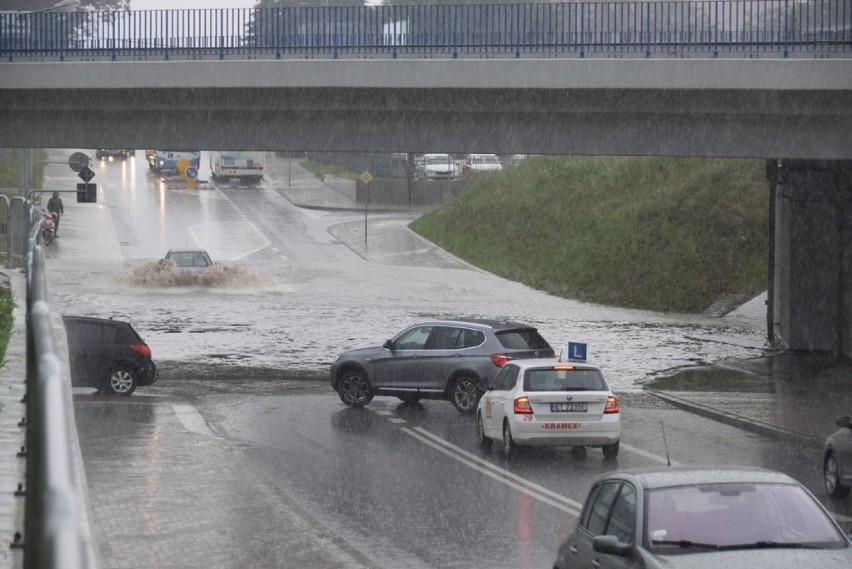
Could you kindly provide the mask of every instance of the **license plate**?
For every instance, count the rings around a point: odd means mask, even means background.
[[[583,402],[562,402],[560,403],[551,403],[551,412],[587,412],[587,403]]]

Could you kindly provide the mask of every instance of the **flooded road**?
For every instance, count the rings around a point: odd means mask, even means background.
[[[300,208],[287,199],[287,187],[322,188],[309,172],[267,152],[270,172],[261,186],[205,185],[191,191],[180,181],[162,182],[148,173],[142,151],[127,161],[97,164],[101,215],[93,216],[91,204],[66,203],[63,238],[48,255],[49,280],[54,303],[63,313],[128,319],[144,337],[165,370],[194,365],[216,370],[218,376],[250,374],[273,377],[289,373],[324,378],[334,355],[343,350],[380,343],[417,320],[448,317],[504,318],[534,324],[557,350],[570,341],[588,343],[589,360],[601,366],[615,391],[636,391],[643,380],[685,366],[756,357],[764,352],[765,320],[759,311],[720,318],[658,313],[597,306],[551,296],[472,267],[414,235],[406,227],[415,214],[370,213],[365,221],[364,211],[328,211]],[[193,286],[177,285],[156,272],[157,261],[172,247],[202,247],[222,266],[219,278]],[[73,189],[76,180],[60,166],[47,168],[47,186]],[[61,160],[72,151],[58,150],[50,160]],[[206,179],[203,152],[201,179]],[[113,247],[101,242],[113,239]]]

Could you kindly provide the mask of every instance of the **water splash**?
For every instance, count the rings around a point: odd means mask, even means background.
[[[265,280],[251,272],[242,265],[234,265],[223,263],[217,263],[202,272],[178,268],[173,261],[162,259],[157,261],[149,262],[133,269],[129,279],[131,285],[153,288],[173,287],[244,288],[261,286],[267,284]]]

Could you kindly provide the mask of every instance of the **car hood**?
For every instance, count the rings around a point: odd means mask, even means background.
[[[376,356],[383,348],[382,346],[371,346],[373,347],[358,348],[341,353],[337,360],[340,361],[346,360],[365,361],[369,360]]]
[[[646,551],[641,551],[641,555],[646,562],[645,567],[652,568],[691,569],[718,569],[722,566],[726,569],[755,569],[775,567],[795,567],[799,569],[813,569],[831,567],[849,567],[852,562],[852,548],[847,547],[843,549],[788,549],[736,550],[664,556],[651,554]]]

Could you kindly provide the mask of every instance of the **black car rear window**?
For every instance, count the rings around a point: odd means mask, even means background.
[[[516,329],[496,332],[496,335],[502,346],[507,349],[522,350],[547,350],[551,348],[545,339],[533,328],[525,328],[523,329]]]
[[[115,343],[124,344],[132,344],[141,342],[141,338],[129,324],[123,324],[115,327],[116,330]]]

